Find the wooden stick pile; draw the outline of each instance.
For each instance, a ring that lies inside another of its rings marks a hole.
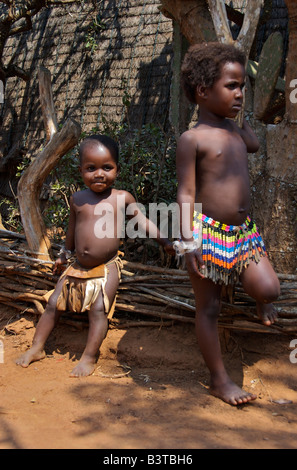
[[[187,272],[179,269],[172,269],[129,262],[124,260],[124,268],[122,272],[122,277],[117,296],[115,312],[110,327],[121,327],[169,324],[174,322],[195,323],[195,300]],[[34,257],[34,253],[29,252],[23,236],[10,232],[0,230],[0,238],[5,236],[6,240],[0,243],[0,304],[17,310],[22,314],[42,315],[50,293],[55,287],[58,277],[52,274],[52,262],[43,261]],[[226,328],[268,333],[287,333],[291,334],[297,332],[297,276],[288,274],[278,274],[281,285],[281,296],[275,304],[279,317],[276,323],[270,327],[263,326],[256,315],[256,306],[254,300],[247,296],[239,285],[228,294],[228,298],[223,297],[221,314],[219,318],[219,326]],[[62,321],[76,326],[80,328],[87,324],[87,315],[79,315],[70,313],[62,317]],[[150,316],[149,322],[143,319]]]

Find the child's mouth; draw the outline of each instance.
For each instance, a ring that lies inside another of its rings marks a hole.
[[[102,181],[94,181],[93,184],[94,187],[101,187],[105,185],[106,184]]]

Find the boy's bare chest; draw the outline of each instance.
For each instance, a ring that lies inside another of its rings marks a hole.
[[[81,206],[75,206],[76,219],[76,223],[83,224],[94,224],[99,218],[104,218],[108,224],[108,221],[118,220],[121,218],[121,214],[124,213],[124,207],[117,201],[112,199],[110,200],[106,200],[96,204],[85,204]]]
[[[230,132],[224,129],[216,129],[211,132],[207,131],[201,133],[199,137],[199,148],[200,152],[206,153],[210,153],[214,155],[219,155],[229,153],[233,151],[244,151],[246,148],[245,144],[239,134],[235,132]]]
[[[247,161],[247,153],[246,146],[240,136],[228,133],[218,133],[220,132],[207,135],[200,139],[200,143],[197,156],[202,165],[207,163],[211,163],[219,165],[228,165],[244,163]]]

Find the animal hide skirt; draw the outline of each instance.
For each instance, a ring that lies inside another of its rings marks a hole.
[[[63,311],[69,311],[77,313],[89,310],[96,300],[101,291],[105,313],[108,314],[110,310],[110,303],[105,289],[107,280],[108,266],[114,262],[117,266],[119,278],[121,277],[122,262],[119,256],[116,257],[109,261],[109,262],[90,269],[83,268],[76,261],[67,268],[61,276],[64,280],[61,292],[57,300],[57,309]]]

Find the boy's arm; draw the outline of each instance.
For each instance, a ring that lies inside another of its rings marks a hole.
[[[155,224],[148,218],[142,212],[139,205],[131,194],[127,192],[126,195],[126,206],[129,206],[129,210],[127,212],[128,218],[134,217],[136,218],[137,224],[140,232],[151,238],[155,239],[165,250],[169,254],[174,254],[175,252],[172,242],[168,238],[163,235]]]
[[[245,119],[244,118],[242,128],[239,128],[239,132],[242,138],[246,145],[248,154],[249,153],[254,153],[258,150],[260,145],[257,137],[253,130]]]
[[[75,248],[75,232],[76,214],[74,208],[73,196],[71,196],[70,201],[70,211],[68,225],[65,242],[65,249],[69,251],[73,252]]]
[[[53,270],[53,274],[57,273],[59,274],[62,270],[62,265],[67,264],[67,252],[73,252],[75,248],[75,239],[74,235],[75,231],[75,221],[76,217],[73,205],[73,198],[71,195],[70,202],[70,210],[69,219],[64,248],[60,251],[59,256],[56,261]]]
[[[180,226],[181,238],[186,241],[190,241],[193,240],[192,230],[196,187],[196,169],[197,147],[197,142],[190,132],[185,132],[180,138],[177,146],[176,157],[176,166],[178,186],[177,193],[177,200],[180,210]]]
[[[194,208],[196,193],[196,180],[197,176],[196,171],[196,164],[198,149],[197,137],[190,131],[186,131],[181,137],[177,145],[176,158],[176,164],[178,185],[177,200],[180,210],[180,227],[181,239],[189,246],[193,240],[193,222]],[[201,278],[205,277],[199,271],[198,266],[204,267],[202,256],[200,250],[191,248],[189,253],[185,253],[185,258],[188,271],[191,274]]]

